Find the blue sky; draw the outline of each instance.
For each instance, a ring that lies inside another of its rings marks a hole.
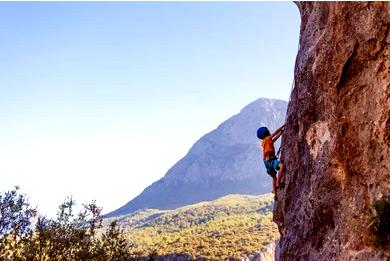
[[[108,212],[122,205],[141,192],[147,185],[163,176],[168,169],[186,153],[195,141],[258,97],[289,99],[298,42],[300,18],[297,7],[291,2],[51,2],[0,2],[0,158],[1,192],[19,184],[42,213],[53,215],[58,205],[67,195],[73,195],[79,203],[94,199]]]

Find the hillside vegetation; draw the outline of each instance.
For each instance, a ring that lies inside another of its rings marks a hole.
[[[79,213],[74,212],[75,201],[71,198],[67,198],[59,207],[56,218],[49,218],[39,215],[36,209],[31,207],[26,196],[16,188],[0,194],[0,260],[9,261],[43,261],[56,260],[115,261],[126,261],[177,260],[176,256],[201,260],[235,260],[240,259],[248,254],[256,252],[276,239],[278,233],[272,221],[271,209],[273,204],[271,195],[261,196],[243,196],[236,195],[228,196],[212,202],[205,202],[172,210],[144,210],[115,220],[103,219],[101,215],[101,209],[94,203],[84,204]],[[165,259],[166,254],[171,259]]]
[[[257,251],[263,246],[277,239],[277,229],[272,220],[272,209],[273,203],[271,195],[257,196],[229,195],[214,201],[201,203],[172,210],[149,210],[139,211],[128,216],[119,217],[118,223],[125,231],[125,236],[131,245],[132,254],[136,256],[148,256],[153,254],[162,255],[173,253],[183,253],[188,254],[195,258],[203,258],[209,260],[224,260],[232,258],[239,258]],[[114,219],[106,219],[107,224]]]

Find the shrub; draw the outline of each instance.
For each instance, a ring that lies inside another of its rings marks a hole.
[[[98,235],[97,231],[102,228],[102,224],[101,209],[94,202],[83,205],[83,210],[76,215],[73,210],[76,202],[71,198],[66,199],[59,207],[56,219],[48,219],[45,217],[38,217],[36,224],[31,224],[31,219],[36,216],[36,210],[31,208],[25,196],[19,193],[17,187],[13,190],[5,193],[4,195],[0,194],[0,260],[8,261],[44,261],[55,260],[59,261],[66,260],[105,261],[118,261],[131,260],[130,252],[122,230],[120,230],[116,222],[112,222],[109,228],[105,233]]]

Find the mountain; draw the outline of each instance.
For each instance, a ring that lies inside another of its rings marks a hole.
[[[146,256],[150,257],[155,253],[159,258],[152,258],[152,260],[254,260],[256,256],[269,254],[273,256],[273,243],[278,237],[277,228],[272,219],[273,198],[272,194],[258,196],[242,195],[228,195],[213,201],[199,203],[172,210],[156,210],[150,209],[137,211],[125,216],[104,220],[105,228],[115,219],[125,232],[126,238],[131,246],[131,254],[141,260]]]
[[[120,208],[108,214],[107,217],[118,216],[131,213],[140,209],[171,209],[202,201],[215,199],[228,194],[263,194],[271,191],[271,178],[267,175],[262,162],[261,151],[259,147],[259,142],[256,136],[256,131],[259,126],[267,126],[272,130],[283,124],[286,112],[287,102],[280,100],[276,100],[261,98],[244,107],[239,114],[235,115],[224,122],[216,129],[205,135],[194,144],[185,157],[180,160],[167,172],[165,176],[145,189],[141,194]]]

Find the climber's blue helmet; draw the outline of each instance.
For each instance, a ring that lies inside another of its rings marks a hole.
[[[257,131],[257,136],[259,139],[263,139],[270,135],[270,133],[267,127],[260,127]]]

